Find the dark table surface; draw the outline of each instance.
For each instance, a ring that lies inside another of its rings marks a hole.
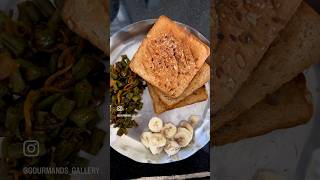
[[[199,31],[208,39],[210,39],[210,0],[196,0],[198,1],[190,0],[176,1],[168,0],[154,0],[150,1],[146,0],[111,0],[111,4],[120,4],[120,11],[125,11],[119,20],[122,22],[112,22],[111,27],[113,32],[127,25],[141,20],[158,18],[161,15],[167,15],[175,20],[191,26]],[[159,165],[145,164],[136,162],[120,154],[111,148],[110,151],[110,162],[111,178],[112,180],[137,178],[141,177],[174,175],[195,173],[200,172],[210,171],[210,154],[209,143],[206,146],[190,157],[184,160],[168,164]],[[118,5],[112,5],[117,9]],[[115,9],[111,9],[112,14]],[[118,21],[117,17],[114,21]]]
[[[161,176],[168,176],[173,175],[188,174],[200,172],[208,172],[210,168],[209,166],[210,162],[209,145],[208,145],[190,157],[184,160],[172,163],[159,165],[147,164],[139,163],[132,160],[120,154],[111,148],[110,152],[111,174],[110,178],[113,180],[118,180],[136,178],[142,177]]]

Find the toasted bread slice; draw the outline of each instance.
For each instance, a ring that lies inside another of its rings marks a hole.
[[[217,12],[219,23],[219,32],[217,36],[220,40],[214,57],[213,66],[214,72],[211,79],[212,87],[211,99],[213,100],[212,109],[212,113],[214,113],[230,102],[236,93],[249,76],[252,71],[256,67],[266,51],[271,44],[288,22],[301,4],[302,0],[274,0],[270,1],[260,0],[246,1],[224,0],[217,5]],[[216,38],[214,35],[212,38]]]
[[[249,78],[239,90],[231,102],[215,115],[213,117],[211,126],[214,130],[226,123],[234,119],[243,112],[250,108],[258,102],[262,100],[266,95],[275,92],[284,83],[288,82],[304,70],[308,68],[312,65],[320,61],[320,35],[320,16],[310,7],[304,2],[287,26],[281,33],[280,37],[272,46],[256,69],[254,70]]]
[[[190,95],[180,102],[174,106],[169,107],[161,101],[159,97],[155,91],[155,87],[149,84],[148,85],[148,90],[153,102],[154,111],[158,114],[173,109],[185,106],[199,102],[204,101],[208,98],[208,95],[204,86],[195,91]]]
[[[138,50],[135,54],[130,64],[131,70],[136,73],[144,79],[167,95],[173,98],[176,98],[181,95],[188,86],[193,78],[203,65],[209,55],[210,51],[209,47],[199,40],[199,39],[189,32],[183,27],[177,24],[165,16],[160,16],[143,41]]]
[[[243,113],[234,120],[229,122],[221,127],[216,131],[215,136],[211,138],[214,145],[222,145],[238,141],[242,139],[248,138],[265,134],[277,129],[287,128],[306,123],[311,119],[313,112],[313,107],[311,101],[311,96],[306,87],[305,79],[302,74],[285,85],[273,94],[268,96],[260,102],[247,111]]]
[[[155,88],[155,91],[163,103],[167,105],[169,107],[171,107],[175,105],[187,97],[195,91],[201,87],[210,80],[210,67],[206,62],[201,68],[194,78],[192,80],[190,84],[183,93],[183,94],[176,98],[171,98],[161,91]]]
[[[109,54],[109,26],[110,22],[109,21],[108,0],[66,0],[62,12],[62,17],[64,21],[70,29],[78,34],[82,37],[88,40],[94,45],[100,49],[107,54]]]

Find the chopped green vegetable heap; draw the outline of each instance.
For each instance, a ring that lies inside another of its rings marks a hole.
[[[141,110],[143,105],[141,96],[146,86],[142,78],[138,76],[138,75],[131,71],[129,67],[130,61],[127,56],[123,55],[121,60],[113,65],[111,69],[111,75],[110,73],[111,79],[110,83],[111,91],[110,89],[111,97],[111,124],[114,124],[114,127],[118,127],[119,129],[117,134],[120,136],[127,133],[127,128],[132,128],[137,126],[137,124],[133,118],[133,115],[137,114],[137,110]]]
[[[8,173],[7,179],[60,179],[69,178],[69,176],[39,175],[22,174],[22,167],[63,167],[86,166],[88,160],[78,156],[78,152],[82,150],[92,155],[96,155],[104,143],[105,132],[95,126],[100,119],[97,110],[105,99],[107,77],[104,65],[101,60],[107,60],[106,55],[86,41],[68,29],[62,20],[60,11],[64,0],[55,0],[54,4],[47,0],[22,1],[18,6],[19,15],[16,21],[4,12],[0,12],[0,136],[4,137],[1,150],[3,155],[0,160],[6,165],[0,164],[1,168],[6,168]],[[38,143],[33,151],[29,152],[31,147],[23,143],[35,139]]]

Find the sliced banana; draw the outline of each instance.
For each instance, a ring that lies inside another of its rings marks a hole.
[[[162,147],[150,146],[150,150],[153,155],[160,154],[162,152],[164,148]]]
[[[160,118],[156,117],[152,117],[154,118],[151,118],[148,125],[149,129],[153,132],[160,132],[163,127],[163,122]]]
[[[166,139],[163,134],[159,133],[152,133],[152,134],[149,139],[149,147],[153,146],[156,147],[161,147],[165,146],[166,142]]]
[[[174,138],[181,147],[185,147],[191,142],[193,134],[192,136],[192,133],[190,131],[183,127],[179,127],[177,133],[174,137]]]
[[[181,148],[179,144],[175,141],[170,140],[172,141],[168,141],[165,146],[164,149],[165,152],[170,156],[177,154]]]
[[[161,132],[163,133],[165,137],[169,139],[172,138],[173,138],[177,131],[177,129],[175,125],[171,123],[166,123],[163,128]]]
[[[196,124],[198,124],[200,120],[200,116],[195,115],[191,115],[189,118],[189,120],[190,124],[194,127],[198,125]]]
[[[152,135],[152,133],[150,132],[143,132],[140,137],[140,139],[143,145],[145,145],[148,149],[150,145],[149,144],[150,138]]]
[[[185,128],[191,132],[191,133],[193,137],[193,129],[192,125],[188,122],[184,120],[180,122],[180,126]]]

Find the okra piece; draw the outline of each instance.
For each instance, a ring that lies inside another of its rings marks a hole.
[[[97,62],[97,58],[93,56],[85,55],[84,56],[80,58],[80,59],[72,69],[72,73],[75,80],[79,80],[85,78],[92,70],[95,66]]]
[[[6,114],[6,118],[5,125],[6,129],[7,129],[11,132],[15,134],[19,133],[19,127],[20,123],[23,119],[24,118],[22,108],[22,104],[17,104],[16,106],[12,106],[7,109]]]
[[[25,1],[19,4],[18,3],[19,19],[25,19],[25,18],[30,22],[35,23],[40,21],[41,17],[41,15],[34,3],[31,1]]]
[[[23,73],[26,80],[28,81],[32,81],[39,78],[47,75],[48,73],[46,69],[45,68],[41,68],[35,65],[28,61],[21,59],[17,59],[16,62],[21,65],[20,66],[24,73]]]
[[[33,67],[35,68],[30,68],[26,69],[26,70],[24,74],[27,81],[32,81],[37,79],[41,77],[47,76],[48,74],[48,70],[46,68],[42,67]]]
[[[57,71],[57,67],[59,56],[59,55],[60,54],[56,53],[52,55],[50,59],[48,67],[49,69],[49,73],[52,74]]]
[[[44,110],[49,108],[53,106],[52,105],[61,97],[61,94],[57,93],[55,94],[53,94],[48,97],[47,97],[41,101],[36,105],[36,108],[40,110]]]
[[[92,97],[93,88],[92,87],[90,83],[85,79],[80,82],[76,84],[74,91],[75,97],[77,103],[77,107],[80,108],[80,107],[84,107],[88,106],[89,102]]]
[[[19,56],[23,53],[24,53],[27,47],[27,44],[25,40],[17,36],[11,34],[7,32],[4,32],[0,33],[0,42],[9,50],[14,54],[16,55],[14,56]]]
[[[2,142],[1,147],[2,145],[2,151],[3,157],[11,159],[17,159],[22,158],[24,157],[23,150],[23,143],[14,143],[10,142],[5,138]]]
[[[12,92],[16,94],[22,94],[22,93],[24,90],[26,86],[26,85],[22,77],[19,69],[15,71],[15,72],[11,74],[10,79],[10,83],[12,88]]]
[[[32,139],[35,140],[36,140],[41,143],[44,143],[47,139],[47,133],[44,131],[34,131],[32,135]],[[41,149],[44,150],[46,149]]]
[[[76,104],[76,102],[68,99],[65,97],[61,97],[55,102],[51,110],[52,114],[54,114],[58,119],[63,120],[67,118],[74,108]]]
[[[47,29],[38,29],[40,28],[36,29],[34,36],[36,48],[37,47],[41,49],[45,49],[49,48],[53,45],[54,45],[56,41],[56,37],[54,33],[51,29],[45,28]]]
[[[40,96],[40,91],[38,90],[30,90],[27,95],[23,104],[23,113],[24,117],[25,131],[26,135],[29,136],[32,134],[32,126],[33,110],[34,104],[39,100]]]
[[[44,111],[36,111],[35,115],[36,113],[36,121],[40,124],[41,124],[45,123],[48,117],[49,113]]]
[[[92,108],[80,108],[82,109],[77,109],[73,111],[70,115],[70,120],[74,122],[77,126],[81,128],[85,128],[88,122],[89,122],[98,118],[98,115],[96,110]]]
[[[132,100],[135,102],[140,101],[138,100],[142,100],[141,99],[140,95],[136,95],[132,97]]]
[[[26,60],[19,58],[20,59],[16,59],[16,61],[20,66],[20,67],[24,69],[33,68],[38,67],[36,66],[32,63]]]
[[[106,133],[103,130],[96,128],[93,131],[92,129],[92,134],[90,138],[90,142],[89,140],[85,147],[84,146],[84,151],[85,151],[90,154],[94,155],[98,155],[97,154],[103,146]]]
[[[59,27],[60,22],[62,22],[61,13],[61,9],[56,9],[54,13],[50,19],[48,23],[48,25],[49,29],[53,30],[57,30]]]
[[[53,14],[55,10],[55,9],[52,3],[48,0],[33,0],[34,3],[40,12],[47,18],[51,17]]]
[[[73,142],[66,140],[62,140],[57,146],[55,151],[53,155],[54,157],[54,162],[58,165],[68,158],[74,151],[77,151],[76,147],[78,145]]]

